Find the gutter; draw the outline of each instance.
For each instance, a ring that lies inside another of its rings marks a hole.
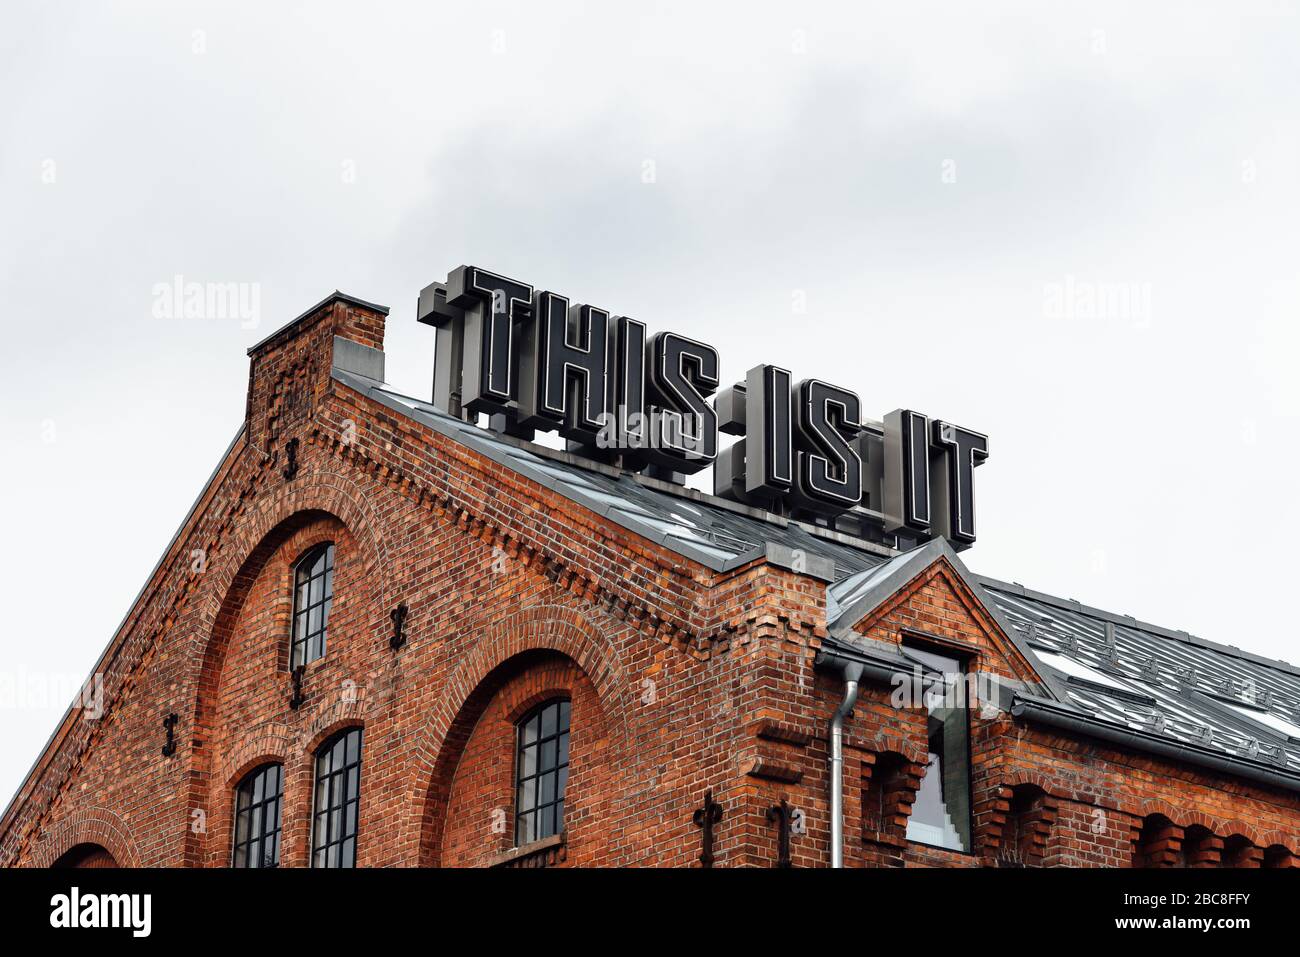
[[[1300,792],[1300,774],[1287,770],[1276,769],[1214,752],[1194,744],[1178,742],[1146,732],[1123,728],[1076,713],[1067,712],[1046,702],[1017,697],[1011,709],[1013,717],[1026,719],[1064,731],[1087,736],[1108,743],[1156,755],[1185,764],[1246,779],[1252,782],[1293,792]]]

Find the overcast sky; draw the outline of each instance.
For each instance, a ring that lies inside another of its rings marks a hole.
[[[1300,37],[1295,2],[1004,4],[712,4],[225,3],[6,3],[0,18],[0,355],[4,617],[0,647],[0,803],[17,787],[68,701],[40,702],[40,688],[83,680],[243,419],[248,346],[336,288],[392,307],[387,334],[389,380],[412,394],[428,394],[433,335],[413,320],[418,289],[465,261],[710,342],[721,351],[724,383],[765,361],[858,390],[869,418],[908,406],[990,434],[990,459],[977,473],[980,542],[965,557],[974,570],[1275,657],[1300,661],[1289,602],[1296,571],[1300,315]],[[258,310],[225,318],[168,316],[157,287],[183,281],[243,284]]]

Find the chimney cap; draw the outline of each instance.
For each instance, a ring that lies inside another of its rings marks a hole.
[[[390,312],[389,307],[370,302],[340,291],[336,290],[247,349],[247,353],[250,357],[269,343],[289,330],[297,324],[336,301],[341,301],[375,311],[385,316]]]

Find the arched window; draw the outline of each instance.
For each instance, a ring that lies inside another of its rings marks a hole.
[[[569,759],[570,701],[554,698],[532,711],[517,724],[515,845],[522,845],[558,834],[564,830],[564,809]]]
[[[281,826],[283,795],[283,772],[280,764],[266,764],[252,771],[241,781],[236,790],[235,820],[232,859],[232,868],[259,868],[276,867],[280,864]]]
[[[311,865],[315,867],[348,868],[355,866],[359,797],[359,779],[361,763],[362,729],[352,728],[341,732],[330,739],[316,752]]]
[[[293,621],[291,667],[295,668],[324,657],[329,614],[332,604],[332,592],[334,561],[334,543],[324,543],[313,548],[296,563],[294,574],[294,614]]]

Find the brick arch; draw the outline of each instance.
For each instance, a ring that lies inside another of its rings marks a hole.
[[[320,712],[303,732],[300,745],[297,749],[299,759],[313,760],[316,751],[330,738],[343,729],[353,727],[366,728],[367,706],[363,689],[359,689],[355,700],[346,700],[341,689],[331,692],[331,698],[321,708]]]
[[[1214,830],[1220,836],[1226,838],[1237,836],[1244,837],[1256,846],[1260,846],[1260,835],[1257,827],[1244,821],[1238,820],[1222,821]]]
[[[139,854],[128,828],[118,815],[104,807],[92,807],[74,813],[41,836],[33,850],[31,860],[31,867],[49,868],[66,852],[80,844],[97,844],[109,852],[119,867],[134,868],[141,866]]]
[[[213,778],[214,787],[231,789],[250,771],[261,764],[271,762],[288,763],[295,750],[293,735],[286,726],[277,722],[263,726],[250,733],[234,748],[218,761]]]
[[[1220,833],[1223,824],[1204,812],[1177,806],[1163,799],[1150,799],[1141,803],[1136,815],[1143,820],[1153,815],[1162,815],[1175,825],[1185,830],[1198,824],[1213,833]]]
[[[205,744],[193,749],[189,806],[202,809],[211,797],[213,756],[208,745],[212,738],[221,675],[234,627],[248,593],[278,548],[298,531],[318,521],[331,518],[342,525],[355,542],[363,561],[358,580],[367,583],[378,598],[361,606],[376,609],[367,630],[380,635],[384,627],[383,614],[393,595],[384,526],[359,486],[337,473],[312,471],[264,495],[251,505],[234,533],[209,560],[197,628],[192,636],[193,686],[197,689],[186,716],[192,738]],[[197,865],[203,856],[203,836],[191,830],[187,835],[185,857],[188,864]],[[332,707],[327,699],[322,708]]]
[[[571,607],[543,605],[522,609],[499,620],[464,656],[448,680],[439,706],[429,715],[415,750],[415,786],[411,801],[412,810],[401,843],[402,860],[424,863],[432,859],[436,843],[438,786],[453,773],[473,725],[494,694],[497,677],[522,655],[539,651],[552,651],[572,660],[595,688],[616,755],[632,754],[629,716],[635,698],[613,648],[589,619]]]
[[[1034,785],[1047,794],[1053,794],[1054,784],[1051,777],[1043,773],[1029,770],[1015,770],[1001,774],[998,779],[998,783],[1003,787],[1010,789],[1018,788],[1025,785]]]
[[[1266,849],[1274,847],[1283,847],[1295,855],[1300,856],[1300,835],[1293,832],[1285,832],[1281,830],[1272,830],[1259,833],[1255,842],[1257,846]]]

